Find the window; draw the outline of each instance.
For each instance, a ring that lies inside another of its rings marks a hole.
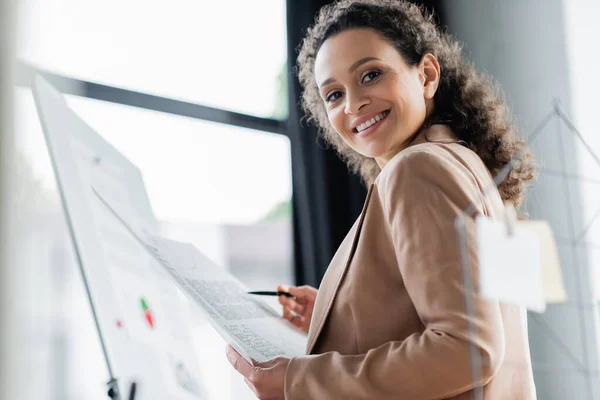
[[[23,0],[19,4],[18,58],[40,68],[75,78],[239,112],[257,116],[283,119],[287,118],[285,0],[245,1],[174,0],[167,3],[138,0],[93,2],[72,0]]]
[[[168,3],[109,0],[98,4],[71,0],[25,0],[19,3],[18,58],[29,65],[63,76],[260,117],[283,120],[287,119],[287,89],[285,0],[219,2],[203,0],[176,0]],[[229,270],[251,288],[268,289],[293,279],[290,142],[285,136],[73,96],[66,96],[71,107],[92,127],[142,170],[152,206],[165,236],[195,244],[206,255]],[[67,229],[53,172],[30,89],[17,87],[16,115],[21,189],[28,217],[23,226],[31,256],[23,260],[20,271],[31,283],[18,300],[28,325],[22,329],[32,334],[22,339],[27,352],[23,362],[38,367],[23,398],[104,399],[107,371]],[[224,343],[203,318],[197,313],[196,350],[201,366],[201,378],[211,398],[252,399],[252,394],[224,357]]]

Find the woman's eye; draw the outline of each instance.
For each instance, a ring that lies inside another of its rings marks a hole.
[[[378,77],[381,73],[382,72],[376,71],[371,71],[369,72],[363,76],[362,81],[363,83],[371,81]]]
[[[331,93],[326,96],[326,100],[329,104],[330,103],[336,100],[341,97],[342,93],[340,91],[336,91]]]

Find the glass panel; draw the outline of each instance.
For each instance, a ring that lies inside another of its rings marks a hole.
[[[600,135],[598,135],[597,110],[597,95],[600,91],[600,81],[596,79],[589,79],[590,66],[595,72],[600,64],[600,54],[589,49],[597,47],[597,39],[600,35],[600,27],[596,20],[600,12],[600,3],[585,1],[563,1],[566,20],[566,41],[569,54],[570,87],[572,92],[573,120],[581,136],[589,147],[586,146],[576,137],[578,170],[576,175],[581,202],[581,211],[583,218],[583,225],[581,230],[577,232],[577,241],[581,249],[579,258],[580,262],[587,262],[596,272],[597,279],[595,280],[596,296],[600,301],[600,160]],[[574,134],[565,128],[569,135]]]
[[[98,2],[71,0],[24,0],[19,3],[18,57],[36,66],[72,77],[258,116],[285,119],[287,115],[287,96],[285,0],[246,1],[175,0],[168,2],[152,2],[141,0],[109,0]]]

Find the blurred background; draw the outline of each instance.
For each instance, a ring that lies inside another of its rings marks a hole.
[[[319,8],[329,2],[320,0],[173,0],[169,1],[1,0],[0,5],[1,243],[1,397],[13,399],[104,399],[107,372],[67,228],[53,172],[30,87],[34,73],[40,73],[63,92],[73,110],[142,170],[152,206],[165,236],[191,243],[253,289],[274,289],[278,283],[318,285],[332,255],[361,210],[366,190],[317,136],[315,128],[301,122],[300,87],[293,73],[297,47]],[[596,0],[443,0],[417,2],[434,11],[437,22],[464,43],[466,55],[478,68],[497,78],[526,139],[550,116],[530,144],[540,165],[540,177],[531,192],[527,206],[531,218],[549,220],[557,239],[569,301],[549,306],[544,314],[530,314],[528,329],[539,399],[600,399],[600,332],[598,308],[600,281],[600,140],[597,124],[600,60],[598,52],[600,2]],[[224,358],[224,343],[198,315],[195,350],[215,359],[204,379],[212,399],[253,398],[250,391]]]

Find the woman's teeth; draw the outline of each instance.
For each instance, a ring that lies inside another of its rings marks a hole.
[[[385,111],[366,121],[356,127],[358,133],[366,129],[377,122],[383,119],[388,115],[389,111]]]

